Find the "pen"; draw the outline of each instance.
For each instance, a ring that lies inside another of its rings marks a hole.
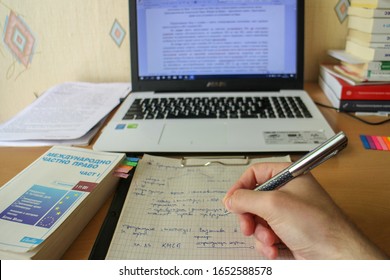
[[[335,155],[347,146],[348,140],[344,132],[339,132],[339,133],[330,138],[319,146],[301,158],[297,161],[286,168],[264,183],[258,186],[253,190],[257,191],[268,191],[273,190],[282,186],[291,180],[301,175],[306,173]]]

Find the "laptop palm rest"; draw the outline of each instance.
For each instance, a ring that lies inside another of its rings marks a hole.
[[[179,146],[186,145],[204,146],[211,145],[223,145],[227,143],[227,127],[225,123],[213,123],[195,122],[190,124],[185,122],[180,123],[167,123],[165,124],[160,137],[159,144],[164,145],[172,146],[179,145]]]

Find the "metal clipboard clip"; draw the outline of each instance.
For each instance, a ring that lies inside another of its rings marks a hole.
[[[247,165],[251,162],[248,156],[236,156],[230,157],[228,156],[224,157],[220,157],[216,156],[214,157],[183,157],[181,160],[181,167],[206,167],[211,165],[216,164],[227,166],[234,166],[241,165],[239,166]]]

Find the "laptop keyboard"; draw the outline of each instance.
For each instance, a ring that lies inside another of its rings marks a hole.
[[[136,99],[131,106],[124,117],[123,120],[144,119],[213,119],[217,118],[221,119],[254,118],[268,118],[272,119],[277,118],[313,118],[304,103],[300,97],[197,97],[193,98],[189,97],[184,98],[156,98]]]

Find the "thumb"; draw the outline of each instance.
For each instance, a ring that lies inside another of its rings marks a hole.
[[[238,189],[229,196],[225,197],[224,202],[225,208],[230,212],[238,214],[250,213],[258,216],[266,220],[269,218],[273,211],[273,206],[275,202],[273,204],[274,199],[270,199],[275,197],[274,192],[264,191],[256,191],[244,189]]]

